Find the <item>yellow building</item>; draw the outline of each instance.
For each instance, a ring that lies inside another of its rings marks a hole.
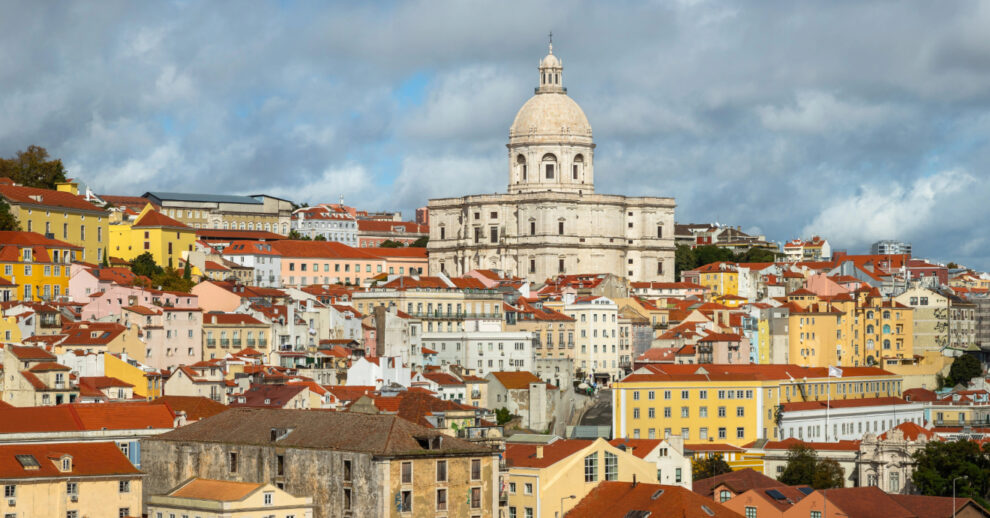
[[[853,365],[898,365],[904,361],[914,359],[914,327],[913,308],[882,297],[876,289],[865,288],[855,292],[827,297],[820,297],[806,290],[799,290],[788,295],[790,310],[789,326],[790,362],[804,366]]]
[[[292,516],[296,518],[313,518],[313,504],[312,497],[296,497],[269,483],[240,482],[194,478],[184,482],[167,494],[150,496],[147,503],[147,517],[152,518],[165,518],[194,515],[201,518],[247,518],[259,516]]]
[[[132,360],[126,362],[114,354],[104,354],[104,364],[105,376],[115,378],[129,384],[134,387],[134,395],[151,400],[162,396],[163,383],[161,373],[149,367],[143,366]]]
[[[506,306],[506,319],[505,332],[532,332],[534,337],[533,347],[535,358],[574,358],[575,319],[560,312],[543,306],[541,302],[530,303],[520,299],[515,306]]]
[[[15,300],[30,301],[51,300],[67,295],[72,257],[81,248],[72,244],[48,238],[36,233],[19,231],[1,231],[0,236],[0,268],[2,268],[2,278],[18,285]]]
[[[652,364],[613,385],[613,428],[616,438],[662,438],[676,434],[681,436],[685,443],[710,441],[740,446],[757,439],[779,439],[777,425],[780,405],[791,402],[827,400],[829,392],[834,400],[892,396],[901,397],[902,377],[876,367],[842,367],[841,377],[828,377],[828,368],[812,368],[793,365],[728,365]]]
[[[716,262],[698,268],[692,272],[697,274],[698,280],[698,284],[706,288],[708,294],[714,299],[728,295],[739,296],[738,288],[739,284],[739,276],[736,264],[721,262]]]
[[[631,482],[635,479],[644,482],[655,481],[657,476],[657,464],[637,457],[632,452],[613,446],[603,439],[593,440],[559,439],[547,444],[525,444],[511,443],[506,445],[505,454],[507,469],[508,516],[542,518],[559,518],[575,505],[602,481],[614,481]]]
[[[760,318],[757,323],[757,335],[758,339],[757,346],[757,364],[767,364],[772,363],[770,358],[771,346],[770,321],[766,318]]]
[[[155,210],[149,203],[132,224],[123,223],[114,225],[110,228],[110,254],[129,261],[146,252],[151,253],[156,263],[164,267],[177,268],[183,251],[192,251],[196,241],[196,230]]]
[[[32,444],[0,445],[0,458],[4,459],[0,473],[0,483],[4,488],[5,497],[0,500],[0,516],[35,517],[123,517],[140,516],[142,512],[142,473],[135,468],[114,442],[88,442],[82,443]]]
[[[0,196],[11,206],[11,212],[17,219],[23,231],[36,232],[50,239],[57,239],[78,247],[74,249],[75,260],[93,263],[100,263],[108,245],[108,231],[109,213],[72,191],[66,192],[55,190],[26,187],[14,184],[8,179],[0,179]]]

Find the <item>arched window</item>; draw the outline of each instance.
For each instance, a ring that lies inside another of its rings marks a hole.
[[[883,349],[887,350],[891,349],[891,343],[889,339],[885,339],[883,342]]]
[[[581,170],[583,166],[584,159],[582,154],[579,154],[574,157],[574,162],[572,166],[572,180],[578,180]]]
[[[287,234],[287,223],[282,223],[282,234]]]
[[[872,319],[874,318],[874,314],[873,311],[868,311],[866,317],[868,319]]]
[[[246,228],[246,226],[244,222],[241,222],[240,225],[240,230],[245,230]]]
[[[228,222],[224,221],[226,222],[223,222],[223,229],[226,230],[230,227],[229,226]]]
[[[556,156],[551,153],[547,153],[542,157],[543,168],[545,172],[545,178],[552,181],[555,177],[555,172],[557,159]]]
[[[271,230],[271,224],[269,223],[265,223],[265,230],[266,232],[270,232]]]
[[[526,160],[524,155],[521,154],[517,156],[516,162],[517,168],[517,172],[520,178],[525,181],[527,178],[527,167]]]
[[[883,313],[883,319],[890,319],[890,311],[886,311],[886,309]]]
[[[891,329],[890,325],[884,324],[882,330],[883,328],[883,334],[889,334],[891,333]]]
[[[873,334],[875,333],[875,329],[873,325],[868,325],[866,329],[866,333],[869,334]]]
[[[254,226],[253,222],[249,222],[251,223],[248,223],[248,230],[254,230]]]

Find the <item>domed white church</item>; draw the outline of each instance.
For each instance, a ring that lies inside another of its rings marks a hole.
[[[568,96],[563,84],[563,66],[550,45],[549,53],[539,64],[539,84],[534,95],[520,108],[509,132],[508,152],[509,168],[508,194],[488,194],[429,200],[430,226],[429,257],[430,271],[460,276],[473,269],[496,269],[537,282],[559,274],[610,273],[636,281],[672,281],[674,263],[674,199],[595,194],[594,189],[594,145],[590,123],[579,105]],[[643,177],[643,182],[657,182],[656,178]]]

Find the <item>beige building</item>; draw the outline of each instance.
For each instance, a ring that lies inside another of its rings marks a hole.
[[[412,318],[422,320],[422,331],[428,333],[449,333],[465,331],[465,323],[470,320],[502,321],[502,296],[500,292],[487,288],[479,281],[472,277],[450,278],[441,274],[437,276],[420,276],[400,277],[352,295],[352,302],[357,311],[365,315],[373,313],[375,307],[381,306],[388,307],[392,305]]]
[[[82,518],[87,517],[132,517],[141,515],[142,473],[135,468],[114,442],[19,444],[0,446],[0,484],[4,489],[4,497],[0,502],[0,516],[21,518],[50,517]]]
[[[162,213],[194,228],[234,230],[266,231],[284,235],[288,235],[293,204],[289,201],[265,195],[242,196],[164,192],[147,192],[142,197],[161,208]]]
[[[0,385],[3,402],[18,407],[50,406],[74,402],[78,396],[78,388],[71,383],[69,367],[59,364],[56,357],[39,347],[29,347],[6,344],[3,349],[3,379]]]
[[[296,497],[269,483],[240,482],[194,478],[184,482],[165,495],[154,495],[149,498],[147,504],[147,517],[152,518],[166,518],[195,515],[200,518],[252,518],[259,515],[266,516],[301,518],[312,518],[313,513],[312,497]]]
[[[507,482],[509,516],[541,518],[560,518],[601,482],[606,481],[631,482],[635,479],[644,482],[656,481],[657,469],[655,464],[638,457],[631,452],[611,445],[603,439],[590,440],[556,439],[547,444],[507,444],[505,454],[508,471]]]
[[[462,276],[473,269],[496,269],[537,282],[562,273],[600,272],[609,273],[635,281],[672,281],[674,268],[674,199],[663,197],[630,197],[594,193],[594,145],[591,127],[581,107],[568,96],[562,82],[562,63],[551,51],[539,64],[539,85],[534,96],[518,111],[509,133],[508,152],[509,181],[507,194],[489,194],[429,200],[430,233],[429,250],[430,271]]]

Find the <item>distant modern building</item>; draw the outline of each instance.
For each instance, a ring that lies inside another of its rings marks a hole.
[[[883,240],[875,242],[871,246],[871,254],[883,254],[896,255],[903,254],[912,255],[912,245],[909,243],[892,240]]]
[[[539,282],[561,273],[604,272],[636,281],[673,281],[674,263],[674,198],[664,197],[632,197],[594,193],[594,145],[590,123],[579,105],[567,95],[562,79],[562,63],[551,51],[539,63],[539,84],[534,95],[520,108],[509,131],[508,154],[509,192],[429,200],[430,230],[429,253],[430,271],[462,276],[473,269],[497,269],[511,275]]]
[[[164,214],[194,228],[234,230],[256,230],[288,235],[292,213],[292,203],[287,200],[261,194],[249,196],[164,192],[157,191],[144,193],[142,197],[159,206]]]

